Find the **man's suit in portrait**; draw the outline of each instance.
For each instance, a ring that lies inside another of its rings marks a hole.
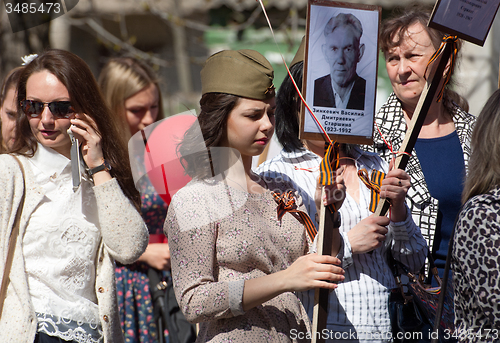
[[[329,74],[315,80],[313,105],[316,106],[336,108],[335,99],[332,87],[331,75]],[[366,80],[356,75],[354,79],[354,83],[347,106],[347,109],[364,110],[366,84]]]

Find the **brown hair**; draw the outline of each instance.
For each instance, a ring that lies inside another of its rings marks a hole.
[[[500,185],[500,137],[499,133],[500,129],[500,90],[496,90],[490,97],[483,108],[476,121],[471,140],[472,152],[470,160],[468,164],[468,173],[462,195],[462,203],[477,195],[486,193]]]
[[[111,175],[116,178],[126,196],[139,208],[140,204],[140,195],[134,186],[127,149],[120,137],[117,122],[106,105],[93,74],[85,62],[79,57],[67,51],[54,49],[50,49],[45,51],[23,68],[19,81],[17,97],[18,109],[18,115],[16,129],[19,136],[12,151],[32,158],[37,148],[37,141],[31,130],[28,118],[20,108],[19,103],[26,98],[26,84],[31,75],[38,72],[47,71],[54,75],[67,88],[71,103],[77,113],[84,113],[89,116],[95,121],[96,127],[94,128],[101,137],[101,142],[104,158],[112,165]]]
[[[15,68],[11,70],[4,80],[1,90],[0,95],[0,108],[3,104],[5,99],[8,92],[11,88],[16,88],[18,82],[20,78],[21,73],[24,68],[25,67],[21,66]]]
[[[6,97],[9,90],[13,88],[16,89],[18,81],[19,81],[21,73],[24,67],[20,66],[13,69],[9,73],[4,80],[1,88],[0,95],[0,109],[3,105]],[[1,132],[1,126],[2,124],[0,120],[0,154],[9,151],[5,145]]]
[[[435,50],[439,48],[445,35],[444,33],[438,30],[428,27],[427,24],[430,18],[431,8],[417,3],[414,3],[408,7],[395,9],[391,17],[384,21],[381,26],[379,43],[381,50],[384,54],[393,48],[401,45],[406,38],[409,27],[416,23],[420,23],[429,36]],[[449,88],[455,84],[452,74],[450,81],[446,86],[443,98],[443,104],[452,114],[453,112],[454,103],[467,112],[469,108],[467,100],[454,91]],[[457,47],[458,53],[461,49],[462,45],[462,40],[458,40]]]
[[[178,146],[178,151],[180,154],[180,160],[185,170],[185,173],[193,178],[203,179],[214,176],[214,171],[212,162],[209,156],[206,152],[207,148],[220,146],[221,142],[227,135],[227,120],[231,112],[237,104],[240,98],[239,96],[221,93],[205,93],[200,100],[200,106],[201,110],[197,120],[186,132],[182,141]],[[199,137],[199,126],[203,137]]]
[[[124,137],[128,143],[130,136],[130,130],[125,115],[125,100],[152,84],[156,86],[159,95],[158,114],[156,121],[163,119],[163,107],[159,80],[152,68],[137,59],[130,57],[121,57],[109,60],[100,73],[98,80],[99,85],[106,102],[114,114],[118,116],[123,127],[123,131],[129,133]]]

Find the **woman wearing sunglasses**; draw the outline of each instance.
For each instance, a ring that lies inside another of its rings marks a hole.
[[[0,319],[0,342],[124,342],[117,313],[114,273],[114,259],[126,264],[135,261],[145,250],[148,240],[147,230],[138,211],[141,199],[133,183],[126,148],[123,144],[112,115],[107,108],[92,74],[85,62],[72,53],[59,50],[47,50],[28,64],[21,75],[17,90],[18,118],[16,129],[16,142],[12,150],[18,161],[10,155],[0,155],[0,236],[0,278],[9,278],[7,291]],[[12,267],[7,277],[3,274],[7,253],[8,242],[24,190],[25,195],[16,243],[9,253],[13,252]],[[70,137],[69,133],[80,142],[81,172],[76,169],[75,159],[78,153]]]

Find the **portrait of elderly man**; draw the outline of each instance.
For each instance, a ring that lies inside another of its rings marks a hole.
[[[326,60],[329,64],[330,70],[329,74],[315,80],[314,89],[314,106],[328,107],[346,109],[364,110],[366,81],[357,74],[356,68],[363,55],[365,48],[364,44],[360,44],[360,39],[363,32],[361,23],[353,14],[348,14],[340,13],[329,20],[324,29],[324,34],[326,42],[322,46],[322,50]]]

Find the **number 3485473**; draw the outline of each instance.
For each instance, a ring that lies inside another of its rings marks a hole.
[[[5,4],[7,13],[21,13],[25,14],[32,13],[32,14],[37,13],[61,13],[61,4],[56,2],[57,3],[26,3],[28,2],[15,4],[5,2]]]

